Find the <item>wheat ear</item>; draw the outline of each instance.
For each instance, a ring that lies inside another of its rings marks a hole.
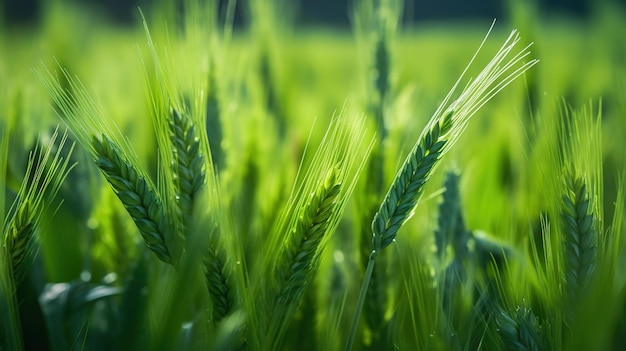
[[[173,147],[173,166],[174,180],[177,187],[177,197],[180,210],[183,216],[183,220],[185,228],[189,228],[191,219],[193,213],[194,201],[204,185],[205,180],[204,157],[201,151],[199,138],[192,120],[187,114],[182,113],[173,108],[169,122],[170,136]]]
[[[409,155],[384,199],[379,210],[375,215],[372,223],[373,237],[373,246],[375,251],[380,251],[389,245],[395,238],[398,230],[413,210],[435,166],[443,155],[444,147],[448,141],[446,134],[450,129],[450,123],[453,112],[451,110],[441,122],[437,123],[428,131]]]
[[[590,209],[589,197],[586,185],[581,178],[569,178],[566,181],[566,189],[567,193],[562,196],[562,211],[561,216],[563,223],[564,246],[567,289],[571,299],[575,300],[579,294],[588,284],[596,267],[597,245],[597,233],[595,227],[595,219]]]
[[[9,212],[12,215],[5,225],[4,232],[4,247],[7,256],[10,260],[16,285],[22,281],[26,274],[32,256],[36,238],[35,232],[40,223],[42,212],[49,206],[58,192],[62,183],[74,165],[69,165],[69,159],[73,151],[73,144],[66,154],[62,155],[67,138],[67,133],[63,134],[57,147],[55,155],[52,152],[56,141],[59,135],[56,129],[51,137],[49,144],[44,148],[37,146],[35,151],[30,154],[26,174],[16,198]]]
[[[508,351],[516,351],[520,350],[537,351],[545,349],[545,344],[543,338],[543,331],[538,319],[530,308],[526,307],[524,300],[512,315],[500,308],[496,313],[495,319],[498,330],[504,345],[504,349]]]
[[[203,256],[203,261],[204,271],[211,300],[213,307],[212,313],[214,322],[219,322],[232,312],[235,302],[234,292],[231,286],[231,282],[229,278],[229,272],[226,271],[226,255],[224,250],[220,247],[215,239],[216,233],[212,233],[209,244]],[[220,229],[214,228],[216,232]]]
[[[518,33],[514,30],[495,56],[477,77],[463,91],[457,99],[448,105],[450,98],[463,76],[459,79],[430,120],[415,146],[405,160],[374,218],[372,225],[373,237],[373,250],[378,251],[386,247],[394,240],[399,228],[410,216],[419,199],[425,184],[440,159],[455,143],[458,138],[465,129],[471,117],[488,101],[501,90],[535,64],[537,60],[520,63],[523,59],[529,55],[528,46],[524,48],[507,61],[505,61],[519,40]],[[478,52],[470,62],[471,65]]]
[[[286,262],[286,269],[280,272],[279,282],[282,282],[277,300],[277,307],[288,306],[298,304],[312,280],[313,272],[317,266],[316,262],[319,258],[318,248],[329,228],[331,215],[333,215],[341,188],[336,169],[332,168],[323,184],[311,195],[309,200],[299,216],[291,238],[292,244],[285,252]]]
[[[5,249],[11,262],[12,270],[16,285],[19,285],[26,273],[26,259],[31,256],[32,249],[35,230],[35,224],[32,220],[33,215],[31,206],[29,202],[25,201],[19,208],[9,224],[5,239]]]
[[[174,236],[167,219],[162,201],[151,182],[138,172],[134,165],[124,157],[120,149],[113,141],[103,134],[101,140],[96,137],[92,138],[92,146],[97,158],[96,163],[130,215],[145,241],[148,248],[155,253],[160,260],[166,263],[173,264],[172,256],[168,247],[168,242]]]

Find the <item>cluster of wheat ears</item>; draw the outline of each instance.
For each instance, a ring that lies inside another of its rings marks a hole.
[[[607,317],[613,303],[621,300],[626,282],[617,271],[621,252],[623,203],[617,202],[612,225],[604,225],[601,120],[591,106],[577,111],[564,104],[558,118],[535,119],[534,148],[529,153],[542,194],[536,197],[544,208],[537,224],[540,237],[528,234],[528,251],[467,228],[461,194],[462,170],[447,170],[434,233],[419,250],[391,250],[431,185],[436,170],[484,105],[539,62],[513,30],[487,64],[472,79],[465,77],[482,58],[487,36],[419,135],[407,136],[414,144],[391,178],[384,169],[389,160],[384,146],[395,141],[388,128],[393,103],[390,56],[402,11],[402,1],[356,1],[354,23],[360,41],[372,55],[370,67],[377,73],[368,86],[368,105],[364,117],[353,117],[343,110],[331,118],[320,138],[312,130],[290,185],[285,171],[271,171],[292,154],[275,93],[268,91],[264,106],[276,117],[272,126],[278,143],[268,146],[274,166],[230,156],[223,142],[223,113],[229,99],[216,93],[224,63],[215,53],[208,61],[210,75],[199,78],[177,67],[204,63],[189,47],[218,37],[205,34],[207,22],[216,27],[217,19],[197,15],[214,5],[188,0],[184,35],[158,46],[147,20],[143,21],[148,53],[140,58],[155,144],[155,172],[135,150],[132,141],[79,79],[60,64],[34,70],[51,96],[52,106],[79,146],[75,150],[66,133],[56,130],[47,145],[38,145],[29,158],[26,174],[8,209],[6,189],[11,125],[0,124],[0,210],[2,249],[0,253],[0,350],[20,350],[24,347],[18,290],[36,257],[39,238],[51,229],[44,219],[61,206],[57,194],[76,166],[71,155],[80,151],[96,167],[127,214],[137,229],[111,229],[116,255],[109,256],[123,280],[80,288],[65,284],[63,304],[57,299],[44,310],[53,349],[92,349],[96,343],[117,349],[177,350],[181,349],[242,350],[275,350],[293,347],[326,350],[490,349],[535,350],[608,347],[616,317],[587,333],[579,333],[598,309]],[[255,11],[268,15],[253,24],[260,34],[269,29],[277,13],[258,0]],[[114,235],[138,232],[143,244],[125,253],[119,250],[130,241]],[[77,329],[57,326],[75,310],[86,310]],[[261,80],[270,85],[269,53],[260,59]],[[249,163],[237,183],[231,163]],[[275,198],[263,198],[261,182],[268,188],[281,187]],[[226,47],[229,32],[224,34],[212,48]],[[623,182],[620,178],[617,198],[623,198]],[[40,302],[56,293],[48,288]],[[90,329],[103,331],[99,340]],[[513,281],[523,275],[523,285]]]

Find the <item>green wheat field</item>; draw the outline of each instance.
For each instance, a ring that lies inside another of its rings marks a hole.
[[[45,2],[39,26],[0,26],[0,350],[620,350],[626,342],[626,36],[626,11],[615,2],[599,0],[586,20],[542,16],[534,1],[507,1],[507,20],[417,23],[403,20],[402,0],[353,0],[349,8],[350,28],[300,27],[287,0],[245,1],[246,25],[233,27],[235,3],[206,0],[156,1],[152,7],[136,9],[136,25],[115,26],[88,9],[57,0]]]

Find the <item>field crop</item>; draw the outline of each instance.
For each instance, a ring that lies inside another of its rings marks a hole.
[[[137,11],[135,25],[116,26],[79,4],[58,0],[46,2],[40,22],[27,28],[0,22],[0,350],[618,350],[626,341],[625,207],[626,123],[626,9],[610,1],[598,2],[586,22],[549,20],[529,1],[508,1],[508,20],[489,22],[412,23],[403,18],[403,0],[355,0],[350,4],[351,29],[298,26],[288,0],[246,1],[246,25],[233,26],[235,1],[158,1]]]

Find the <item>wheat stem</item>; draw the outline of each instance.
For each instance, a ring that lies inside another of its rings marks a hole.
[[[358,327],[358,324],[365,300],[367,292],[375,264],[375,259],[378,251],[373,250],[370,255],[364,278],[359,295],[357,303],[356,313],[354,315],[348,339],[345,350],[350,351],[352,350]]]
[[[130,215],[140,232],[148,248],[155,253],[160,260],[169,264],[175,264],[167,242],[174,237],[169,225],[163,203],[151,182],[138,172],[134,165],[125,158],[119,148],[113,141],[103,134],[101,140],[96,137],[92,138],[92,146],[97,157],[96,163]]]

